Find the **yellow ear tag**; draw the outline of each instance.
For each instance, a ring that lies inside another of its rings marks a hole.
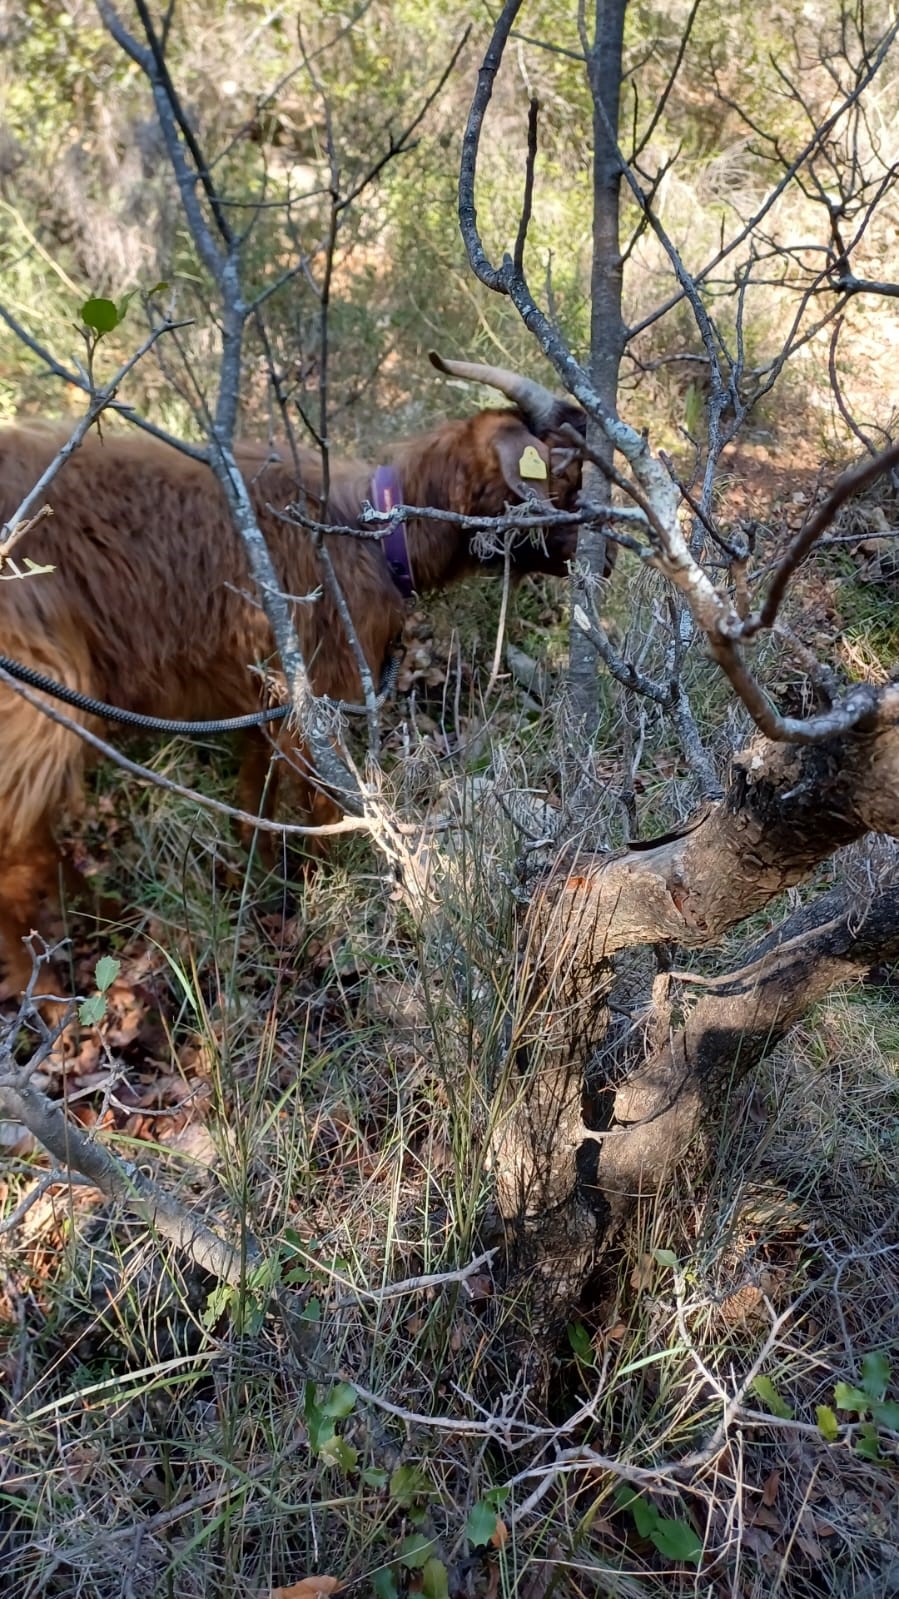
[[[535,446],[529,445],[524,450],[519,462],[519,473],[522,478],[528,480],[538,480],[545,481],[548,476],[546,465]]]

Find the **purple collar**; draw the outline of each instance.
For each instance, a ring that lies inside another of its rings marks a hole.
[[[407,542],[405,521],[399,521],[392,526],[390,530],[382,539],[382,546],[392,578],[403,597],[408,598],[414,594],[415,588]],[[402,503],[402,489],[398,472],[392,466],[378,466],[371,480],[371,497],[375,510],[388,511]]]

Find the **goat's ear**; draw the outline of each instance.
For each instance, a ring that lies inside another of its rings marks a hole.
[[[495,435],[493,445],[505,483],[517,498],[526,499],[530,493],[547,498],[551,462],[548,447],[523,425],[515,427],[505,427]]]

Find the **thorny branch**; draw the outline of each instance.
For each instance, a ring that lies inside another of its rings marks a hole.
[[[21,343],[33,352],[42,361],[49,371],[66,383],[90,395],[92,391],[89,379],[85,373],[68,367],[56,359],[46,347],[20,323],[7,307],[0,303],[0,318]],[[107,408],[150,435],[195,460],[206,461],[206,454],[202,447],[188,443],[136,413],[131,406],[113,399]]]
[[[547,505],[545,501],[532,500],[509,506],[506,512],[497,516],[478,516],[441,509],[399,504],[384,512],[365,505],[358,524],[329,523],[310,517],[296,503],[284,512],[268,506],[272,513],[311,532],[322,534],[335,533],[350,537],[380,541],[392,526],[401,521],[434,521],[460,527],[468,532],[497,540],[500,549],[505,535],[517,533],[538,535],[546,529],[580,526],[587,516],[601,516],[613,525],[643,528],[646,519],[640,509],[616,506],[596,506],[589,499],[581,497],[577,512],[563,511]],[[647,548],[628,534],[610,530],[607,536],[639,556]]]

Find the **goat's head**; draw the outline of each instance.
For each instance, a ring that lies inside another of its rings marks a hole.
[[[470,514],[499,517],[507,504],[532,498],[548,501],[554,508],[573,512],[581,484],[581,460],[578,449],[560,429],[568,425],[585,435],[585,414],[573,402],[559,397],[540,384],[502,367],[446,360],[431,351],[430,362],[443,374],[492,386],[514,402],[515,410],[485,410],[472,420],[473,453],[478,463]],[[577,529],[574,525],[560,528],[547,527],[540,536],[525,532],[515,539],[511,549],[511,564],[517,573],[540,572],[561,576],[576,553]]]

